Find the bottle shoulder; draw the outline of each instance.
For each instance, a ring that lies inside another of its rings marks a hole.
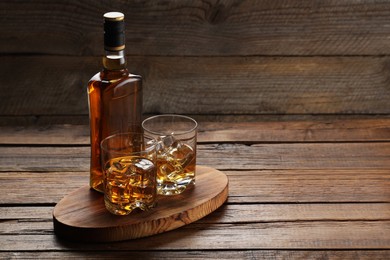
[[[108,74],[102,71],[97,73],[89,80],[88,85],[90,85],[96,82],[100,82],[106,84],[113,84],[121,82],[142,82],[142,77],[139,75],[137,75],[129,73],[121,76],[122,77],[108,78],[105,76]]]
[[[131,78],[138,79],[142,80],[142,76],[134,74],[129,73],[128,77]]]
[[[94,76],[93,75],[89,81],[90,82],[97,81],[101,81],[100,72],[96,73]]]
[[[100,89],[98,90],[105,92],[117,91],[121,91],[124,89],[130,89],[127,91],[136,92],[142,91],[142,77],[138,75],[128,74],[122,77],[114,79],[108,80],[103,77],[101,72],[99,72],[90,79],[88,83],[88,92],[91,93],[96,89]]]

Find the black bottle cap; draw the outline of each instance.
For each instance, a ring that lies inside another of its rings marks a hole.
[[[119,12],[109,12],[104,14],[104,46],[105,50],[112,51],[119,51],[125,49],[125,33],[124,14]]]

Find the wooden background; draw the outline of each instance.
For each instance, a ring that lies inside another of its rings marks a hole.
[[[103,51],[102,32],[102,16],[105,11],[119,10],[126,14],[126,50],[130,71],[144,77],[144,114],[169,113],[179,113],[212,117],[216,120],[224,120],[225,116],[235,114],[242,115],[242,119],[253,120],[263,117],[322,115],[356,115],[361,116],[388,115],[390,111],[390,1],[370,0],[359,1],[351,0],[323,1],[303,0],[221,1],[213,0],[193,1],[187,0],[165,1],[64,1],[52,0],[30,1],[10,1],[0,0],[0,125],[26,124],[80,123],[88,125],[88,115],[86,85],[90,77],[100,70]]]
[[[140,259],[210,258],[219,259],[291,259],[390,259],[390,173],[390,0],[155,0],[151,1],[109,0],[0,0],[0,186],[3,192],[0,198],[0,258],[94,258],[115,257],[124,258],[134,255]],[[159,113],[185,113],[199,119],[197,164],[213,167],[226,173],[229,178],[229,200],[221,209],[197,222],[172,232],[142,240],[97,245],[66,242],[57,239],[53,232],[52,213],[54,205],[67,194],[88,183],[90,150],[86,85],[91,76],[100,70],[103,51],[102,16],[105,11],[120,10],[126,14],[127,57],[130,71],[144,77],[144,116]]]

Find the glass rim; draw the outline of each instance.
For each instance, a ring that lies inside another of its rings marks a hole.
[[[146,137],[152,141],[152,144],[143,150],[134,152],[131,152],[131,154],[135,154],[148,153],[154,150],[156,150],[155,149],[157,145],[157,139],[150,135],[138,132],[119,132],[121,133],[116,133],[108,136],[103,139],[100,143],[100,149],[103,151],[111,153],[120,154],[124,152],[111,151],[108,148],[104,146],[104,143],[106,143],[110,140],[113,140],[113,138],[121,136],[128,136],[132,134],[139,135]]]
[[[163,132],[153,131],[148,128],[144,126],[147,121],[155,120],[153,119],[160,118],[170,118],[168,117],[175,118],[181,118],[186,119],[194,123],[194,126],[188,130],[186,130],[172,133],[175,135],[183,135],[188,134],[194,131],[198,128],[198,124],[196,120],[188,116],[179,114],[159,114],[161,115],[156,115],[146,118],[142,123],[142,128],[146,131],[152,134],[162,136],[166,136],[166,134],[161,133]]]

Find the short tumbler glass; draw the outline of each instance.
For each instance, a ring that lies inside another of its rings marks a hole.
[[[188,187],[195,184],[196,153],[197,131],[198,124],[195,120],[187,116],[170,114],[165,114],[150,117],[144,120],[142,124],[145,133],[154,137],[157,141],[157,193],[163,195],[171,195],[180,194]]]
[[[147,210],[155,206],[157,193],[157,186],[156,147],[156,141],[153,137],[137,132],[113,134],[101,141],[101,156],[104,180],[104,199],[106,208],[112,213],[118,215],[127,215],[135,209]]]

